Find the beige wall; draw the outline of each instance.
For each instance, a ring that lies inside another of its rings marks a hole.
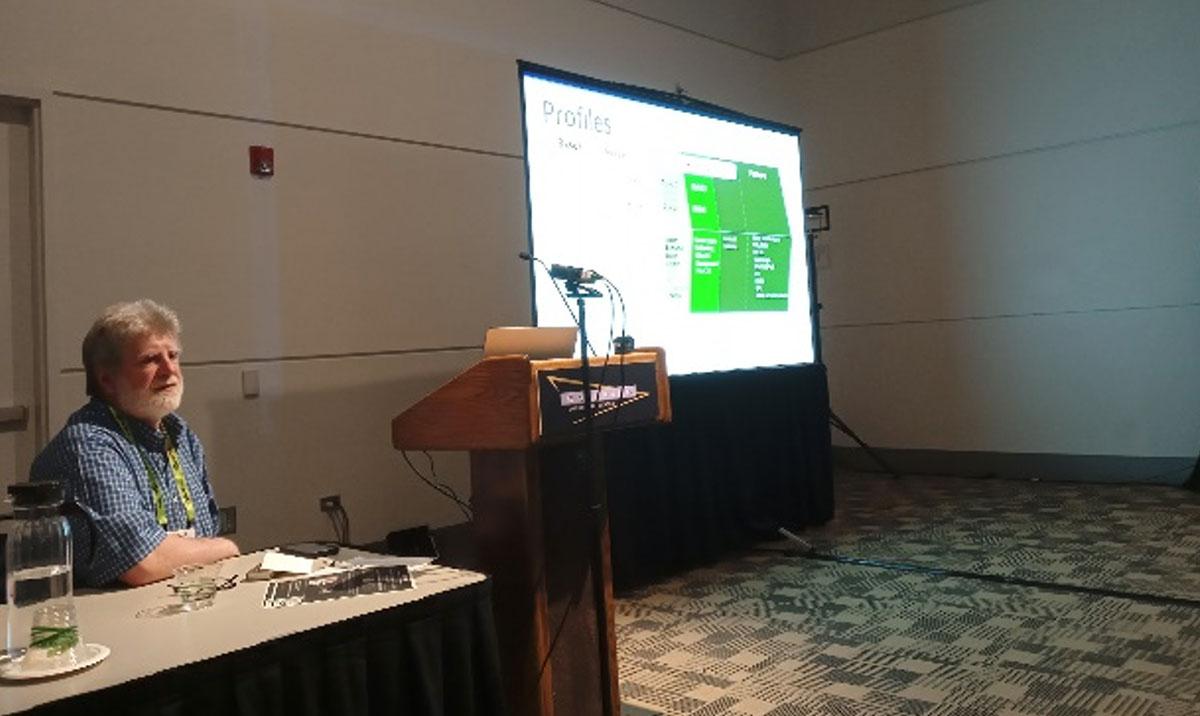
[[[808,203],[831,205],[833,230],[820,240],[824,346],[834,408],[862,437],[878,447],[1192,458],[1200,447],[1200,121],[1200,4],[1191,0],[989,1],[801,56],[783,65],[785,90],[806,136]]]
[[[94,315],[111,301],[146,295],[172,304],[183,318],[187,391],[182,412],[203,437],[219,501],[239,507],[239,539],[246,548],[334,534],[317,507],[318,496],[339,492],[351,516],[355,541],[378,539],[394,528],[461,521],[457,508],[416,481],[390,446],[389,418],[478,358],[483,331],[491,325],[529,322],[528,268],[514,256],[526,246],[525,207],[516,59],[523,58],[583,73],[666,89],[681,84],[698,97],[779,118],[782,107],[770,89],[772,62],[584,0],[489,2],[66,2],[31,0],[0,5],[0,85],[45,91],[45,227],[50,423],[53,432],[84,399],[77,344]],[[277,175],[268,181],[249,177],[247,147],[254,143],[275,147]],[[469,494],[464,455],[438,454],[439,477]],[[263,394],[252,400],[241,396],[241,371],[259,370]]]

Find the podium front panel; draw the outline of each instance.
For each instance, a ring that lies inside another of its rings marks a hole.
[[[590,366],[588,383],[591,394],[593,422],[595,429],[600,430],[655,422],[659,417],[659,384],[656,364],[652,362]],[[537,374],[541,438],[548,439],[582,436],[585,430],[586,417],[584,399],[584,382],[580,366],[541,369]]]

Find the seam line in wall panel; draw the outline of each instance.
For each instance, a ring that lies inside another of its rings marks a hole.
[[[907,19],[823,44],[781,54],[766,52],[698,31],[689,27],[643,13],[603,0],[589,0],[594,3],[623,13],[722,45],[747,52],[756,56],[780,62],[791,60],[807,54],[854,41],[923,20],[985,3],[992,0],[977,0],[923,15]]]
[[[821,330],[909,325],[966,322],[1005,319],[1047,317],[1070,315],[1085,315],[1171,309],[1192,308],[1200,307],[1200,301],[1188,303],[1117,307],[1054,311],[951,317],[851,323],[840,323],[821,325]]]
[[[795,59],[811,53],[841,45],[917,22],[983,4],[992,0],[976,0],[971,2],[903,20],[895,23],[829,42],[825,44],[803,49],[792,53],[774,58],[783,61]]]
[[[402,350],[351,352],[345,353],[290,355],[272,357],[261,357],[234,359],[220,359],[190,362],[186,361],[181,362],[181,366],[190,368],[197,367],[215,367],[235,365],[285,363],[327,360],[336,360],[432,354],[483,350],[481,345],[466,345]],[[82,374],[84,370],[80,367],[60,369],[60,375]]]
[[[818,186],[809,187],[805,192],[813,192],[934,171],[1020,156],[1046,152],[1051,152],[1091,144],[1143,136],[1192,127],[1200,126],[1200,118],[1142,129],[1132,130],[1037,147],[931,165],[866,177],[835,182]]]
[[[595,4],[679,31],[697,37],[719,44],[746,52],[753,55],[778,62],[786,58],[784,56],[767,53],[695,30],[681,25],[629,9],[604,0],[589,0]]]
[[[388,142],[488,156],[513,159],[523,159],[523,155],[456,145],[405,138],[388,135],[255,117],[128,100],[62,91],[54,91],[55,96],[86,101],[167,112],[293,129]]]

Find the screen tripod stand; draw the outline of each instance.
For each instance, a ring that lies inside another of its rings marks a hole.
[[[830,212],[828,204],[805,208],[806,229],[805,234],[809,271],[810,293],[813,302],[811,311],[814,337],[814,347],[815,361],[822,364],[820,334],[820,312],[822,305],[818,299],[817,271],[815,263],[815,242],[817,234],[830,230]],[[891,466],[882,456],[859,437],[847,423],[830,408],[829,413],[829,424],[857,443],[876,464],[885,472],[898,479],[903,475]]]

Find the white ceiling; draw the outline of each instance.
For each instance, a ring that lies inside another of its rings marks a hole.
[[[591,0],[608,7],[775,59],[783,59],[899,25],[988,0]]]

